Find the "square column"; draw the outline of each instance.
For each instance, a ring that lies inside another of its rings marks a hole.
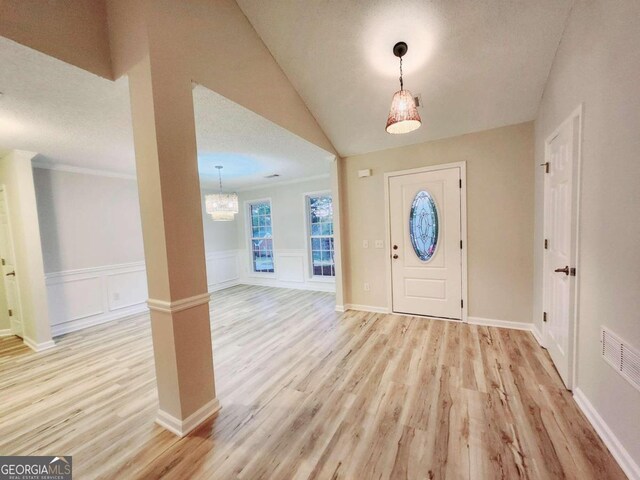
[[[152,333],[159,402],[157,423],[182,437],[219,409],[215,391],[205,256],[191,80],[168,70],[170,65],[155,64],[148,55],[129,71],[129,79],[139,193],[151,316]]]

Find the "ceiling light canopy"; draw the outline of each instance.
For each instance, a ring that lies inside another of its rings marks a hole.
[[[206,195],[206,211],[214,221],[230,221],[234,220],[234,216],[238,213],[238,197],[236,193],[223,193],[222,191],[221,170],[224,166],[215,166],[219,174],[219,193]]]
[[[400,90],[394,94],[386,126],[386,132],[393,134],[401,134],[408,133],[419,128],[422,122],[416,106],[415,100],[411,92],[403,88],[402,63],[402,57],[406,54],[408,47],[405,42],[398,42],[393,48],[394,55],[398,57],[400,61]]]

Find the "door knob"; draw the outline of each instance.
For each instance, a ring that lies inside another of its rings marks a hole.
[[[7,272],[6,276],[15,276],[15,271],[13,271],[8,273]]]
[[[556,274],[557,273],[564,273],[568,276],[570,272],[569,266],[565,266],[564,268],[561,268],[555,269]]]
[[[393,256],[393,259],[397,259],[398,257],[397,253],[396,255],[395,253]]]

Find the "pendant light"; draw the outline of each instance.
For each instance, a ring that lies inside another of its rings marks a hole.
[[[393,48],[394,55],[399,58],[400,64],[400,90],[394,94],[386,126],[386,131],[391,134],[401,134],[408,133],[421,127],[421,119],[416,106],[415,100],[410,91],[403,89],[402,62],[402,57],[406,54],[408,47],[405,42],[398,42]]]
[[[224,166],[215,166],[219,174],[219,193],[206,195],[206,211],[214,221],[230,221],[234,220],[234,215],[238,213],[238,197],[236,193],[223,193],[222,189],[221,170]]]

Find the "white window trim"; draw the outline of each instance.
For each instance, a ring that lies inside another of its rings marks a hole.
[[[245,222],[245,243],[248,249],[248,257],[249,263],[247,275],[248,277],[259,278],[276,278],[277,267],[275,241],[274,242],[275,233],[273,209],[273,203],[270,196],[269,197],[261,198],[246,200],[243,203]],[[274,268],[274,272],[258,272],[254,271],[252,241],[252,225],[250,209],[251,204],[269,202],[271,209],[271,219],[273,258]]]
[[[313,274],[313,266],[311,246],[311,237],[310,218],[309,203],[308,198],[314,196],[327,195],[331,196],[333,204],[333,192],[329,189],[324,190],[308,192],[303,193],[303,200],[304,204],[303,213],[304,219],[303,223],[305,244],[307,275],[307,281],[310,282],[326,283],[335,284],[335,276],[317,276]],[[332,237],[334,240],[334,263],[335,261],[335,224],[334,227],[334,233]]]

